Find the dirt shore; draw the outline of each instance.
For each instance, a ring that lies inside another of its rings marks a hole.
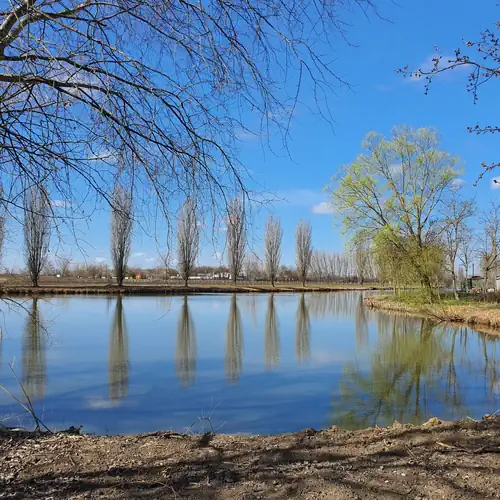
[[[275,287],[268,285],[233,285],[229,284],[215,285],[194,285],[186,287],[179,285],[153,285],[141,284],[139,285],[128,285],[120,287],[112,285],[55,285],[35,287],[27,286],[11,286],[7,285],[0,287],[0,296],[22,296],[87,294],[88,295],[113,295],[117,294],[130,295],[183,295],[206,294],[249,293],[297,293],[347,291],[356,291],[379,290],[384,289],[373,285],[365,286],[343,284],[335,285],[307,285],[303,287],[299,285],[284,285],[280,284]]]
[[[462,323],[477,328],[484,332],[498,335],[500,332],[500,306],[494,304],[482,303],[469,303],[454,305],[438,304],[415,306],[403,303],[384,297],[365,297],[365,302],[368,307],[388,311],[422,317],[427,317],[439,322]]]
[[[294,434],[264,437],[242,437],[221,435],[187,436],[166,432],[134,436],[95,437],[65,434],[35,436],[11,431],[0,432],[0,498],[27,499],[149,498],[154,499],[260,499],[283,500],[292,498],[313,500],[326,499],[346,500],[363,499],[471,499],[500,498],[500,419],[491,418],[477,422],[443,424],[434,419],[419,427],[405,426],[396,423],[388,428],[349,432],[335,428],[318,432],[311,429]]]

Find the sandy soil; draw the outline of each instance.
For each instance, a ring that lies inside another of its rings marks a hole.
[[[334,428],[319,432],[309,429],[295,434],[264,437],[241,437],[221,435],[187,436],[166,432],[134,436],[96,437],[62,434],[37,436],[7,431],[0,435],[0,498],[25,499],[149,498],[154,499],[283,499],[419,499],[473,499],[500,498],[500,419],[491,418],[480,422],[442,424],[434,419],[420,427],[404,426],[396,423],[392,427],[351,432]]]

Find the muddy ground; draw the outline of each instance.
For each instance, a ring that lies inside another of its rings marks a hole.
[[[0,434],[0,498],[23,499],[149,498],[154,499],[311,499],[447,499],[500,498],[500,419],[490,419],[475,423],[437,424],[433,419],[421,427],[395,425],[389,428],[349,432],[335,428],[319,432],[307,430],[295,434],[264,437],[242,437],[221,435],[187,436],[166,432],[134,436],[97,437],[63,434],[37,436],[9,431]]]

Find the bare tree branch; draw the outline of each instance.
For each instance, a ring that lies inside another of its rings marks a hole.
[[[87,217],[104,202],[112,206],[115,177],[120,168],[133,179],[133,199],[144,204],[145,213],[161,213],[171,225],[172,201],[192,196],[201,212],[216,217],[227,211],[228,193],[236,191],[250,197],[247,172],[234,156],[239,133],[257,123],[256,136],[267,137],[278,130],[286,146],[289,126],[304,82],[311,86],[319,113],[324,114],[326,92],[346,83],[334,73],[328,54],[317,48],[329,43],[332,33],[345,38],[344,12],[358,6],[365,12],[372,7],[371,0],[302,1],[292,0],[207,1],[129,0],[16,0],[0,11],[0,176],[4,186],[3,200],[12,215],[18,217],[25,191],[40,175],[50,196],[67,202],[52,215],[64,221]],[[117,167],[117,151],[124,152],[125,163]]]

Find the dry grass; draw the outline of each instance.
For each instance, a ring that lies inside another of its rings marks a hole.
[[[25,285],[3,283],[0,289],[0,296],[19,295],[46,295],[69,294],[116,294],[151,295],[178,295],[212,293],[284,293],[321,292],[366,290],[377,290],[384,289],[380,285],[372,284],[364,285],[337,283],[308,283],[305,287],[297,283],[288,283],[278,284],[274,287],[267,283],[238,282],[235,286],[229,282],[194,283],[187,287],[180,284],[172,284],[132,281],[121,287],[107,283],[68,281],[62,282],[43,283],[37,288]]]
[[[440,321],[466,324],[471,326],[480,327],[483,332],[485,328],[492,329],[488,333],[500,334],[500,306],[495,304],[474,302],[475,303],[451,304],[411,304],[384,297],[366,297],[365,302],[369,307],[408,314],[416,316],[425,316]]]

